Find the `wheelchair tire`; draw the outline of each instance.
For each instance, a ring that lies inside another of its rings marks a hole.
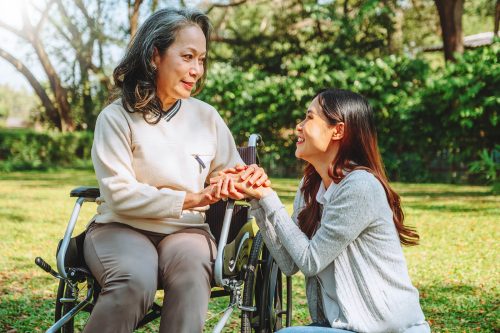
[[[55,322],[56,322],[72,309],[75,307],[75,302],[62,303],[60,300],[62,297],[68,298],[72,297],[73,292],[72,287],[67,284],[62,280],[60,279],[56,298],[55,315]],[[74,319],[70,319],[57,333],[74,333]]]
[[[247,333],[256,332],[261,333],[274,332],[283,327],[283,316],[286,315],[286,326],[290,326],[291,314],[291,281],[288,277],[286,281],[287,308],[283,311],[283,295],[282,274],[278,266],[263,244],[262,236],[259,232],[254,239],[248,262],[248,268],[244,286],[242,305],[249,307],[254,307],[256,311],[248,311],[242,310],[241,321],[241,333]]]

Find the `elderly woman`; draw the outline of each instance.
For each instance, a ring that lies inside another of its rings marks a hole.
[[[207,16],[198,11],[190,9],[164,9],[155,13],[145,21],[138,31],[121,62],[114,71],[114,78],[120,97],[105,108],[98,117],[95,130],[92,158],[101,193],[97,213],[89,225],[84,244],[85,261],[103,289],[83,332],[132,332],[153,303],[156,290],[160,284],[166,292],[160,324],[160,332],[202,332],[211,288],[212,268],[216,248],[205,219],[204,211],[219,198],[221,183],[203,188],[207,177],[217,175],[218,171],[242,163],[229,130],[215,109],[207,104],[191,97],[203,87],[206,71],[210,26]],[[266,181],[257,172],[253,177],[258,184]]]

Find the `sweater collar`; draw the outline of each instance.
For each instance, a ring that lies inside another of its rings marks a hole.
[[[321,204],[324,205],[329,202],[334,191],[339,185],[332,182],[328,188],[327,190],[324,185],[323,181],[322,181],[319,187],[316,197],[316,201]]]

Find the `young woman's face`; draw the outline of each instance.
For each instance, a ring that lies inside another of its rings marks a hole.
[[[296,126],[297,140],[295,153],[296,157],[312,163],[329,157],[329,148],[334,141],[332,139],[336,131],[335,125],[330,125],[322,110],[317,97],[312,102],[307,110],[305,119]]]
[[[194,88],[196,83],[202,76],[204,72],[204,61],[206,54],[206,41],[205,36],[200,27],[196,25],[192,25],[180,29],[177,33],[176,38],[172,45],[165,51],[163,55],[159,55],[156,50],[154,55],[153,60],[157,68],[157,75],[156,79],[157,89],[157,94],[164,103],[166,101],[173,102],[178,99],[182,99],[190,97],[191,93]]]

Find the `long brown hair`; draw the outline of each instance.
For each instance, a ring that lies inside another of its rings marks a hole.
[[[373,111],[365,98],[358,94],[343,89],[327,89],[317,94],[318,101],[331,126],[340,122],[345,123],[344,130],[344,135],[340,142],[339,150],[329,169],[329,175],[335,183],[339,183],[345,176],[344,171],[365,170],[373,174],[381,183],[385,191],[387,199],[393,213],[393,219],[402,245],[418,245],[419,237],[415,229],[404,225],[404,216],[399,195],[393,190],[389,184],[378,147]],[[320,206],[315,198],[322,180],[319,174],[311,164],[307,164],[304,171],[304,180],[301,187],[305,200],[305,206],[298,215],[299,227],[310,239],[315,234],[320,218]]]

